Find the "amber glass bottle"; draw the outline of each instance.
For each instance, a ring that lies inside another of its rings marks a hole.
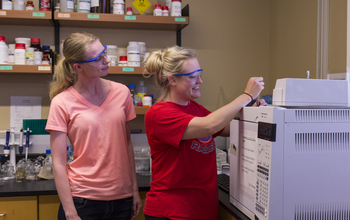
[[[91,0],[91,7],[90,12],[93,13],[110,13],[110,0]]]

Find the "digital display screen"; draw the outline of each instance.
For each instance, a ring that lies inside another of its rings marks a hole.
[[[266,140],[273,142],[277,141],[276,140],[276,124],[260,122],[258,122],[258,138]]]

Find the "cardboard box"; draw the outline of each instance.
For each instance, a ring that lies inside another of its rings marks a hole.
[[[153,15],[153,11],[155,6],[156,3],[157,5],[157,0],[125,0],[125,11],[127,7],[132,7],[133,13],[135,15]]]

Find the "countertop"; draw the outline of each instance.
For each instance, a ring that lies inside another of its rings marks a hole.
[[[5,184],[0,185],[0,197],[23,196],[27,196],[50,195],[56,195],[57,193],[55,185],[54,180],[45,180],[41,179],[36,181],[31,181],[25,180],[21,182],[17,182],[14,180],[8,180],[3,183]],[[238,220],[250,220],[246,216],[230,203],[229,198],[229,194],[218,188],[219,192],[219,204],[223,207],[234,217]],[[137,174],[137,181],[139,188],[139,192],[145,191],[149,191],[150,189],[151,176],[141,175]]]

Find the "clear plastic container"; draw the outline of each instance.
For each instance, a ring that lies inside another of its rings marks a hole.
[[[117,46],[115,45],[107,45],[107,50],[106,48],[107,54],[107,56],[110,61],[112,61],[108,64],[109,66],[115,66],[116,64],[116,62],[118,58],[117,53]],[[113,62],[114,60],[114,65],[113,65],[112,60]]]
[[[43,171],[43,175],[47,178],[49,178],[47,179],[53,178],[53,167],[51,155],[51,151],[52,150],[48,149],[46,151],[46,157],[44,161]]]
[[[60,11],[63,12],[74,12],[74,1],[72,0],[61,0],[60,3]]]
[[[134,150],[135,164],[135,168],[137,173],[149,173],[150,171],[150,149],[147,147],[135,147]]]
[[[144,86],[144,81],[139,81],[139,85],[136,90],[137,91],[137,95],[141,98],[141,103],[142,101],[142,100],[145,94],[146,96],[147,92],[147,88],[148,87]]]

